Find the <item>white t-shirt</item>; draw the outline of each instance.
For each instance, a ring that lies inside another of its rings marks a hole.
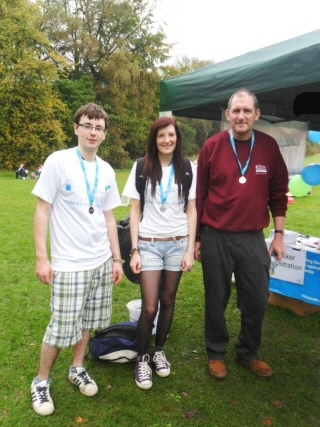
[[[32,193],[52,205],[49,218],[52,266],[55,271],[82,271],[95,268],[99,266],[112,256],[108,237],[104,211],[111,210],[119,206],[121,202],[115,178],[115,172],[108,163],[97,157],[99,169],[98,184],[93,206],[94,214],[89,213],[90,204],[84,174],[75,148],[54,152],[47,159],[43,166],[40,177],[35,186]],[[93,189],[96,175],[96,163],[83,161],[86,171],[90,188]]]
[[[142,237],[161,237],[184,236],[188,234],[188,221],[186,213],[184,211],[184,197],[178,198],[178,187],[173,178],[168,198],[165,204],[166,209],[163,213],[160,209],[161,204],[160,191],[160,185],[156,186],[155,198],[151,194],[151,184],[146,185],[145,200],[142,221],[139,222],[139,235]],[[128,198],[140,200],[140,196],[136,188],[135,182],[136,168],[137,163],[135,161],[122,194]],[[196,176],[197,170],[195,164],[191,162],[193,177],[189,193],[188,200],[192,200],[196,198]],[[171,168],[171,166],[161,168],[163,174],[162,179],[163,190],[166,194]]]

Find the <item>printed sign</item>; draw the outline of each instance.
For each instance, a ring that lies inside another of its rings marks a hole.
[[[304,283],[304,278],[306,262],[306,251],[302,250],[296,249],[286,246],[286,251],[281,261],[276,261],[276,264],[274,270],[273,278],[301,285],[305,284]]]

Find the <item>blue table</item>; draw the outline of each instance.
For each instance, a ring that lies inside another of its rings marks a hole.
[[[304,278],[303,283],[299,284],[293,283],[289,281],[278,279],[270,276],[270,291],[306,302],[306,303],[320,306],[320,251],[308,250],[306,246],[300,247],[296,245],[287,245],[290,247],[294,247],[301,251],[306,250],[306,255]]]

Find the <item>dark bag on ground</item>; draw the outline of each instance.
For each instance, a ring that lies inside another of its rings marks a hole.
[[[137,357],[137,340],[136,336],[137,324],[136,322],[121,322],[109,326],[93,335],[90,340],[89,347],[90,354],[96,359],[104,360],[117,363],[125,363],[135,361]]]
[[[132,283],[136,284],[140,284],[140,275],[133,273],[130,264],[130,255],[131,247],[130,224],[130,214],[125,219],[117,222],[118,233],[121,257],[124,261],[123,270],[126,276]]]

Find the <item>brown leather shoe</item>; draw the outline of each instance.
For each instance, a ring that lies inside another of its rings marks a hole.
[[[209,363],[209,372],[210,374],[213,378],[221,380],[226,378],[227,374],[227,371],[226,366],[224,360],[210,360]]]
[[[238,358],[236,358],[236,361],[242,365],[248,367],[252,372],[261,377],[268,378],[272,376],[273,374],[272,368],[267,364],[261,360],[259,359],[255,359],[248,361]]]

